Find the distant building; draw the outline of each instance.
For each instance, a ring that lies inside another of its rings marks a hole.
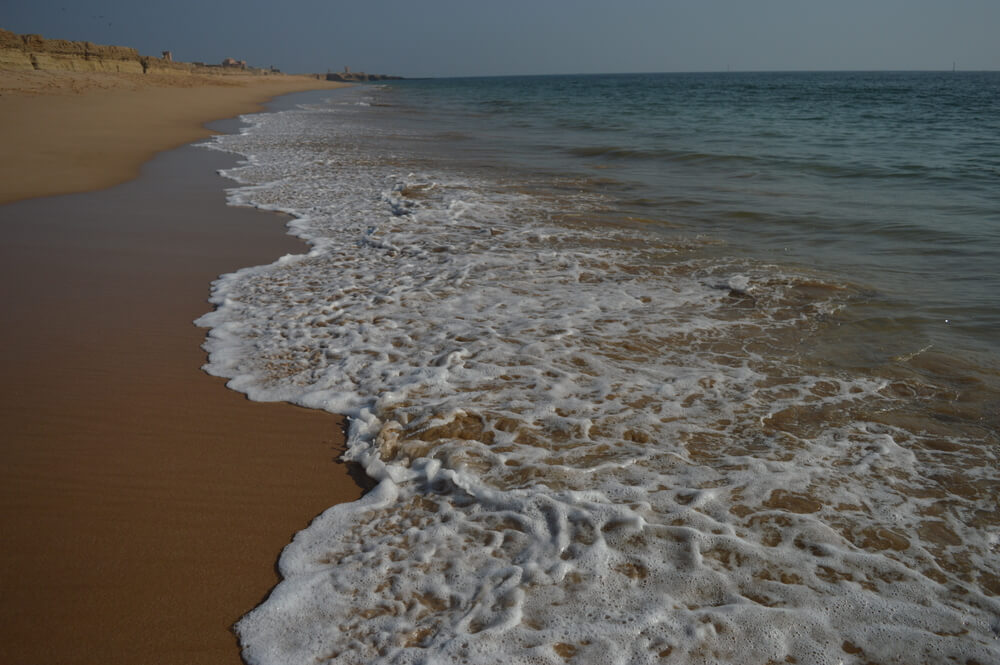
[[[172,52],[168,50],[162,52],[162,59],[168,62],[172,61]]]
[[[222,62],[222,66],[224,67],[241,68],[246,69],[246,60],[237,60],[230,57],[226,57]]]

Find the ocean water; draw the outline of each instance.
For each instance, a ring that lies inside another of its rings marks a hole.
[[[242,133],[215,137],[210,146],[242,155],[229,202],[292,213],[291,230],[311,243],[309,252],[223,276],[214,284],[206,369],[256,400],[281,400],[351,416],[346,460],[359,464],[378,485],[357,503],[332,507],[296,536],[278,562],[285,581],[236,626],[248,663],[965,663],[1000,661],[1000,73],[624,74],[620,75],[408,81],[302,95],[282,110],[247,117]]]

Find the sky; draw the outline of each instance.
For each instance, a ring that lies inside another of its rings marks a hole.
[[[234,0],[32,0],[0,0],[0,28],[48,37],[136,47],[145,56],[171,50],[177,60],[217,63],[227,56],[247,60],[252,66],[275,66],[287,72],[321,72],[344,69],[409,76],[456,76],[577,73],[772,70],[930,70],[1000,70],[1000,0],[629,0],[509,0],[486,2],[478,0]]]

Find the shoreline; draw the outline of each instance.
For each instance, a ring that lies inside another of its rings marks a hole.
[[[329,506],[358,498],[362,491],[338,458],[343,446],[343,418],[284,404],[253,403],[202,371],[204,331],[192,321],[209,310],[209,283],[222,273],[305,251],[304,243],[286,234],[282,217],[253,209],[226,206],[223,189],[228,183],[214,172],[235,162],[234,155],[188,145],[158,154],[142,167],[140,177],[105,190],[24,200],[0,206],[0,276],[13,287],[2,296],[8,324],[0,329],[0,351],[7,378],[0,390],[0,413],[5,426],[4,465],[0,473],[0,510],[3,532],[0,660],[10,662],[111,663],[242,663],[231,626],[269,594],[279,579],[274,564],[293,535]],[[212,132],[199,123],[183,130],[203,136]]]

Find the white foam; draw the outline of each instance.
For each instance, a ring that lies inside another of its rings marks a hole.
[[[844,303],[835,286],[811,293],[814,278],[759,264],[707,258],[683,244],[638,235],[638,231],[575,221],[603,206],[597,194],[546,196],[545,188],[428,168],[381,137],[351,96],[343,102],[255,116],[240,135],[216,137],[214,146],[246,155],[246,162],[226,174],[239,182],[229,201],[292,213],[292,230],[312,243],[309,253],[223,276],[213,287],[214,310],[197,321],[210,329],[208,370],[257,400],[284,400],[351,416],[347,454],[380,484],[360,502],[332,507],[298,535],[279,560],[284,582],[237,626],[248,662],[536,663],[591,662],[761,663],[793,656],[801,663],[853,662],[846,643],[878,662],[997,661],[997,601],[946,564],[964,557],[972,569],[996,569],[996,541],[970,524],[969,515],[988,507],[990,496],[952,502],[931,519],[933,476],[942,470],[913,452],[921,433],[864,418],[895,406],[884,379],[827,373],[798,364],[811,333]],[[953,548],[921,540],[930,521],[962,542]],[[995,480],[995,468],[971,470]]]

